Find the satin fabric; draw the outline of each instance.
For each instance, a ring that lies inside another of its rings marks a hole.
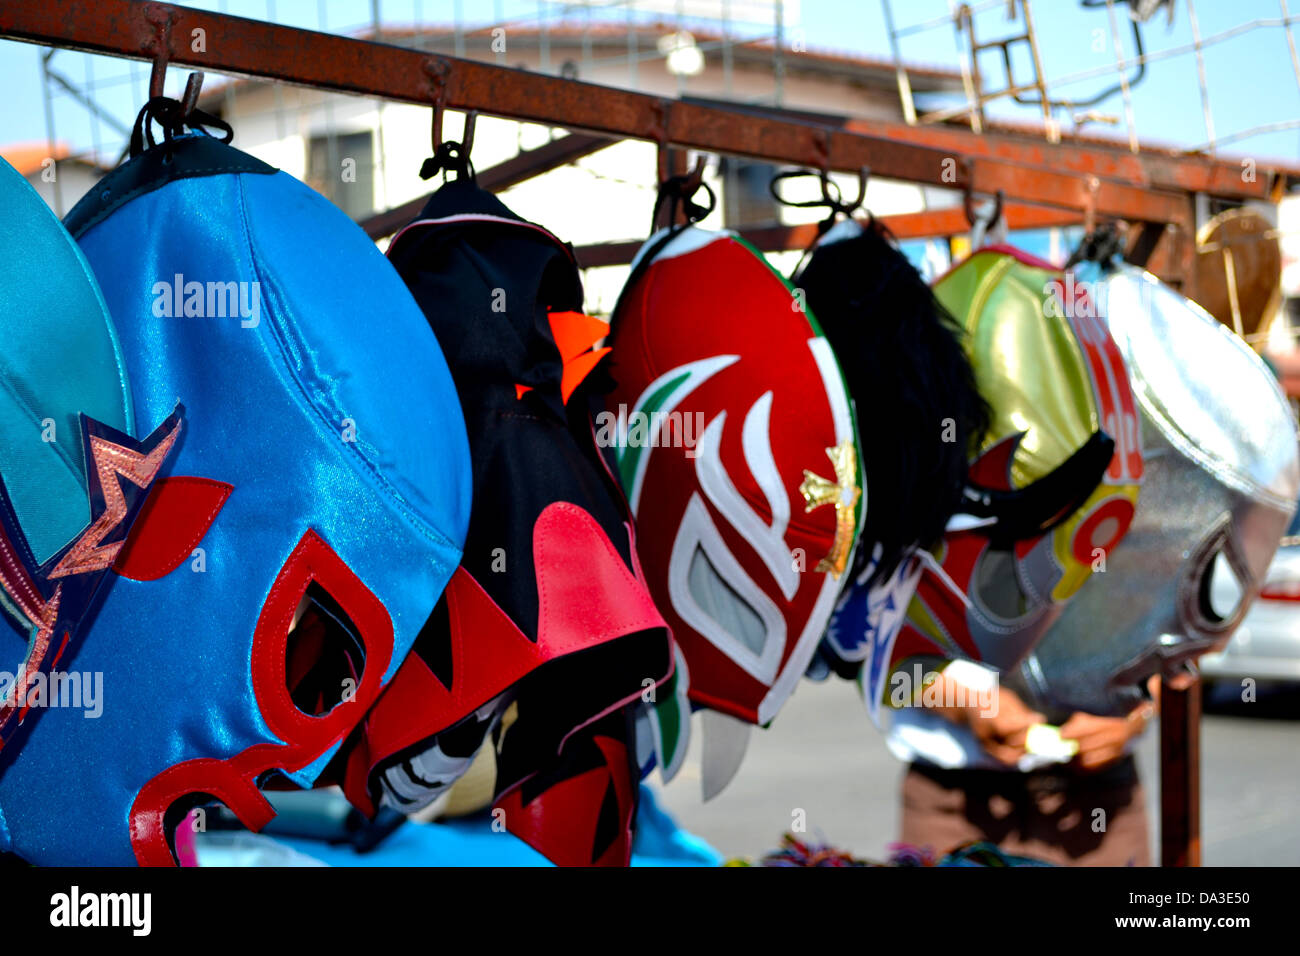
[[[1300,463],[1295,422],[1275,378],[1261,359],[1238,337],[1195,304],[1141,269],[1123,264],[1104,272],[1092,262],[1079,269],[1079,280],[1092,283],[1105,303],[1109,327],[1126,359],[1140,413],[1149,471],[1131,531],[1108,561],[1106,569],[1077,596],[1039,646],[1012,676],[1012,684],[1045,709],[1119,715],[1126,713],[1146,699],[1142,685],[1152,673],[1175,675],[1197,656],[1226,644],[1256,597],[1300,495]],[[1243,592],[1235,608],[1214,608],[1208,601],[1212,574],[1232,573]]]
[[[133,808],[143,787],[186,760],[232,758],[259,744],[283,744],[262,713],[249,676],[254,630],[279,572],[308,532],[314,532],[377,600],[392,626],[392,653],[382,661],[385,683],[400,665],[460,558],[469,512],[470,481],[467,440],[456,394],[436,340],[401,281],[362,231],[326,200],[284,173],[241,173],[179,178],[128,201],[78,237],[118,323],[139,416],[158,421],[181,397],[188,417],[172,472],[229,484],[233,489],[202,540],[204,570],[189,560],[158,581],[117,580],[89,637],[69,667],[104,673],[104,710],[99,720],[65,708],[48,712],[0,782],[6,824],[5,847],[40,863],[125,864],[140,857],[132,842]],[[261,318],[159,316],[157,284],[178,281],[256,284]],[[312,784],[340,742],[342,734],[303,765],[277,768],[301,787]],[[196,136],[177,140],[178,156]]]
[[[0,318],[3,346],[0,350],[0,474],[37,563],[42,563],[85,527],[89,514],[78,414],[82,413],[129,435],[136,432],[120,347],[105,304],[82,253],[57,218],[23,176],[0,159],[0,262]]]
[[[1008,247],[989,247],[976,253],[935,283],[935,295],[962,322],[978,387],[992,411],[991,426],[980,447],[972,450],[971,483],[1006,493],[1025,488],[1060,468],[1099,431],[1114,443],[1110,461],[1086,499],[1047,531],[994,548],[984,527],[961,514],[952,522],[936,555],[940,567],[926,567],[892,654],[891,666],[908,657],[970,658],[1000,670],[1015,667],[1038,643],[1065,606],[1119,544],[1131,523],[1142,480],[1143,460],[1135,407],[1124,363],[1085,288],[1073,286],[1059,269]]]
[[[702,729],[705,742],[702,776],[706,799],[720,791],[738,767],[751,726],[772,721],[808,667],[847,575],[869,496],[859,462],[857,421],[837,360],[811,313],[802,310],[787,282],[757,251],[734,236],[688,227],[673,236],[660,231],[643,246],[613,317],[611,374],[617,384],[608,401],[609,429],[625,491],[638,523],[638,552],[651,592],[670,627],[686,667],[640,713],[638,763],[644,771],[654,753],[666,780],[681,766],[690,736],[690,705],[715,712]]]

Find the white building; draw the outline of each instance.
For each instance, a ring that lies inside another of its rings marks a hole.
[[[818,117],[901,120],[894,67],[882,61],[792,49],[777,55],[770,43],[722,45],[717,37],[683,35],[674,25],[640,25],[631,31],[622,26],[491,28],[465,33],[385,30],[379,38],[385,42],[664,96],[779,106]],[[417,172],[431,150],[431,108],[250,80],[237,80],[205,90],[200,104],[233,125],[236,146],[312,185],[358,221],[432,192],[439,180],[421,181]],[[623,141],[501,192],[502,200],[521,216],[543,224],[574,245],[644,238],[649,231],[657,176],[657,151],[651,142]],[[767,192],[774,166],[728,157],[710,168],[706,178],[719,197],[719,208],[703,224],[709,228],[816,221],[819,211],[779,206]],[[481,116],[477,123],[471,160],[480,172],[567,131]],[[940,191],[874,179],[868,186],[867,207],[882,215],[912,212],[953,201]],[[607,314],[627,273],[625,266],[586,270],[587,310]],[[910,75],[916,94],[961,92],[960,74],[941,70],[912,69]],[[783,191],[790,198],[810,198],[818,187],[811,181],[796,181]],[[443,137],[456,140],[461,130],[460,113],[448,113]],[[776,267],[789,271],[799,253],[773,256]],[[856,192],[855,178],[837,176],[850,196]]]
[[[73,156],[65,143],[41,143],[19,143],[0,146],[0,156],[26,178],[45,202],[53,209],[68,210],[108,171],[83,157]]]

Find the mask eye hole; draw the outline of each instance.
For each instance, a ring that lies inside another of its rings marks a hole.
[[[735,638],[756,655],[761,655],[767,642],[768,634],[762,618],[719,573],[702,548],[697,547],[692,555],[688,572],[688,587],[697,605],[724,630]]]
[[[1246,611],[1246,587],[1231,555],[1227,523],[1225,519],[1192,552],[1178,590],[1179,617],[1190,637],[1217,638],[1232,631]]]
[[[285,658],[285,680],[292,704],[306,716],[321,717],[356,693],[364,671],[365,655],[363,642],[358,638],[356,626],[335,600],[316,583],[312,581],[301,599],[288,637]]]
[[[1231,620],[1236,614],[1245,596],[1245,590],[1237,574],[1220,550],[1207,565],[1200,579],[1198,602],[1201,614],[1207,621],[1220,626]]]
[[[1025,615],[1028,609],[1028,601],[1020,586],[1015,564],[1015,554],[1009,550],[988,548],[978,558],[972,583],[972,590],[980,603],[994,615],[1005,620],[1015,620]]]

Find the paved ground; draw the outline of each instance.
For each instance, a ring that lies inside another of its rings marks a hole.
[[[805,810],[809,831],[865,857],[884,859],[898,828],[897,792],[902,770],[872,726],[853,686],[841,680],[818,685],[804,681],[768,731],[755,731],[743,766],[726,791],[707,805],[700,800],[697,740],[683,772],[663,792],[664,802],[682,825],[713,843],[723,854],[753,856],[772,846],[790,826],[795,809]],[[1205,865],[1300,865],[1300,685],[1260,690],[1259,701],[1245,705],[1235,698],[1233,688],[1214,689],[1207,696],[1203,732],[1203,849]],[[1147,792],[1153,842],[1158,834],[1158,739],[1154,725],[1141,742],[1137,756]]]

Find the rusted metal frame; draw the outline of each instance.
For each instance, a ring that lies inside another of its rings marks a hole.
[[[1256,168],[1254,176],[1246,177],[1240,163],[1203,157],[1163,154],[1146,146],[1138,156],[1116,146],[1067,141],[1059,145],[997,132],[973,133],[965,129],[940,126],[912,127],[896,123],[850,120],[843,124],[846,131],[869,131],[890,137],[901,136],[915,143],[947,150],[950,154],[994,158],[1021,165],[1056,169],[1175,192],[1203,192],[1226,198],[1267,200],[1279,179],[1300,178],[1300,167]]]
[[[963,207],[946,208],[884,217],[881,219],[897,239],[904,240],[948,237],[968,233],[970,226]],[[1009,230],[1022,230],[1082,225],[1083,217],[1079,211],[1056,209],[1021,203],[1004,202],[1002,216]]]
[[[898,240],[908,240],[947,237],[966,233],[970,228],[961,206],[885,217],[880,218]],[[738,232],[746,241],[765,252],[785,251],[806,249],[817,237],[817,224],[808,224],[744,228]],[[1007,202],[1002,212],[1009,229],[1030,229],[1081,224],[1083,218],[1078,212]],[[579,265],[584,268],[628,264],[641,246],[640,240],[583,245],[575,249]]]
[[[447,109],[478,109],[487,114],[615,136],[654,140],[666,102],[673,102],[665,133],[673,145],[715,152],[741,154],[805,165],[820,165],[824,156],[832,167],[853,170],[868,164],[885,176],[940,183],[940,151],[863,135],[838,134],[828,154],[824,147],[824,129],[813,124],[754,118],[738,110],[702,106],[535,73],[166,4],[108,0],[67,8],[0,0],[0,36],[94,52],[153,61],[160,41],[153,20],[168,17],[171,26],[165,52],[170,64],[268,78],[304,86],[415,103],[432,103],[436,96]],[[204,30],[206,52],[193,52],[190,40],[195,30]]]
[[[98,53],[153,61],[161,69],[169,64],[262,77],[339,92],[485,112],[504,117],[633,138],[655,139],[656,116],[665,116],[664,101],[654,97],[495,66],[165,4],[110,0],[70,7],[0,0],[0,36]],[[1126,184],[1083,179],[1080,175],[1018,166],[985,153],[953,170],[952,150],[919,144],[915,127],[895,138],[756,116],[738,111],[678,102],[664,123],[663,138],[680,146],[845,171],[869,167],[882,177],[988,193],[1003,191],[1010,197],[1138,221],[1190,224],[1185,199]],[[1199,863],[1199,685],[1188,691],[1166,691],[1162,724],[1162,859],[1171,864]],[[974,137],[967,137],[956,153],[977,156]],[[1063,157],[1053,152],[1050,164],[1060,170]],[[1189,230],[1180,259],[1187,259]],[[204,44],[193,42],[203,30]]]
[[[165,4],[109,0],[69,7],[0,0],[0,36],[151,61],[163,53],[171,64],[262,77],[324,89],[414,103],[440,102],[448,108],[477,109],[492,115],[624,137],[652,139],[666,101],[656,97],[472,61],[430,55],[418,51]],[[1084,198],[1077,176],[1044,169],[1027,180],[1016,166],[988,157],[974,164],[969,181],[962,170],[952,172],[949,152],[909,141],[753,115],[737,110],[674,101],[666,123],[667,140],[678,146],[845,171],[869,167],[880,177],[991,193],[1003,188],[1008,196],[1051,206],[1081,209]],[[1170,198],[1131,187],[1107,186],[1096,196],[1097,213],[1133,220],[1168,221]],[[161,18],[171,25],[162,38],[156,24]],[[191,40],[204,30],[201,53]]]
[[[1142,268],[1146,268],[1150,262],[1158,241],[1165,230],[1165,225],[1158,223],[1142,223],[1133,233],[1124,256],[1125,260]]]
[[[570,133],[549,142],[540,147],[522,152],[494,166],[476,172],[476,179],[479,185],[490,191],[500,191],[591,154],[615,142],[609,138],[581,133]],[[378,239],[392,234],[417,216],[430,198],[430,193],[366,218],[359,223],[372,239]]]
[[[1160,854],[1162,866],[1199,866],[1201,862],[1200,811],[1200,743],[1202,688],[1200,679],[1193,679],[1187,687],[1172,687],[1169,681],[1162,682],[1160,705],[1160,805],[1161,809]]]
[[[1099,215],[1133,221],[1179,222],[1185,213],[1185,200],[1180,194],[1103,180],[1098,177],[1059,173],[1052,170],[1016,165],[985,158],[969,159],[969,180],[979,185],[972,187],[976,192],[993,193],[999,191],[1025,202],[1082,210]]]

